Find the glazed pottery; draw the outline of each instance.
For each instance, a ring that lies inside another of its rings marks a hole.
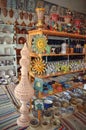
[[[65,23],[68,24],[71,22],[71,16],[70,15],[66,15],[64,18]]]
[[[76,27],[80,28],[81,24],[81,20],[79,19],[74,19],[74,23]]]
[[[39,126],[39,122],[37,118],[34,118],[30,120],[30,126],[33,128],[37,128]]]
[[[38,29],[43,28],[44,25],[43,24],[44,15],[45,9],[43,8],[36,8],[37,18],[38,16],[38,21],[36,25]]]
[[[62,54],[66,54],[66,47],[67,47],[66,43],[62,43],[61,48],[61,52]]]
[[[49,125],[49,122],[47,120],[43,120],[41,124],[41,125],[44,129],[48,129]]]

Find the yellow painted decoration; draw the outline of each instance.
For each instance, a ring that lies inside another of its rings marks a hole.
[[[31,68],[33,73],[35,74],[42,75],[45,71],[46,65],[45,61],[42,60],[42,58],[38,58],[40,57],[36,58],[32,61],[32,67]]]

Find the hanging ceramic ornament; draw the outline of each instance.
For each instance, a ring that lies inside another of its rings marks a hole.
[[[32,50],[37,53],[41,53],[40,54],[45,52],[47,44],[48,40],[47,42],[46,36],[42,34],[37,34],[39,35],[36,35],[33,39],[32,45],[33,43],[32,48]]]
[[[36,58],[33,60],[31,66],[32,64],[31,68],[33,73],[36,74],[41,75],[45,72],[46,64],[44,60],[41,59],[43,58],[38,58],[40,57]]]

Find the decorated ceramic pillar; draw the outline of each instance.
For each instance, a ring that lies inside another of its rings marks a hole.
[[[20,61],[21,71],[21,79],[19,83],[16,87],[14,93],[15,91],[15,97],[20,100],[21,104],[20,111],[21,115],[17,120],[17,124],[22,127],[24,127],[28,126],[30,121],[29,114],[29,107],[27,107],[27,104],[30,100],[34,94],[34,90],[30,83],[30,81],[28,79],[28,69],[30,65],[29,64],[29,52],[27,47],[26,45],[26,43],[21,51],[21,57]]]

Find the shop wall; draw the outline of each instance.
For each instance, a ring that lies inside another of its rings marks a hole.
[[[67,8],[69,7],[71,10],[74,10],[79,12],[86,13],[86,0],[45,0],[45,1],[53,3]]]

